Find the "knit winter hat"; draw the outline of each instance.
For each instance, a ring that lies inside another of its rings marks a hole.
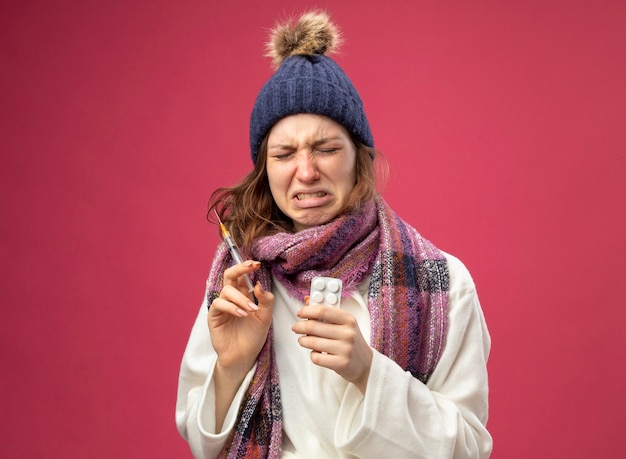
[[[327,57],[340,42],[340,33],[325,12],[314,11],[303,14],[295,24],[286,23],[276,26],[272,31],[267,46],[268,56],[273,58],[273,65],[278,68],[274,75],[265,83],[257,97],[250,117],[250,142],[252,161],[256,163],[259,148],[264,138],[275,123],[285,116],[300,113],[312,113],[326,116],[341,124],[361,142],[373,148],[373,139],[360,96],[351,81],[335,61]]]

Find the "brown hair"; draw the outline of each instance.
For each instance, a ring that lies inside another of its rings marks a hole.
[[[217,188],[212,194],[209,201],[207,217],[208,221],[215,221],[213,213],[214,209],[235,240],[245,252],[249,253],[252,243],[256,238],[283,231],[293,231],[292,221],[276,205],[270,190],[266,169],[267,137],[262,142],[254,169],[242,180],[234,186]],[[387,162],[383,155],[374,149],[353,140],[356,148],[356,184],[342,213],[358,208],[362,203],[374,198],[377,194],[377,169],[381,172],[380,185],[384,185],[387,177]]]

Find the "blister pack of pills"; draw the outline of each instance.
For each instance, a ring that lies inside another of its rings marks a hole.
[[[341,279],[326,277],[316,277],[312,279],[309,305],[319,304],[323,304],[327,306],[338,307],[340,306],[342,287],[342,283]]]

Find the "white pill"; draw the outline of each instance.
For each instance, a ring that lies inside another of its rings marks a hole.
[[[311,298],[310,298],[312,303],[323,303],[323,301],[324,297],[322,293],[318,291],[316,291],[312,293]]]
[[[338,297],[335,294],[331,293],[328,293],[326,297],[326,304],[330,306],[336,305],[338,301]]]
[[[327,284],[327,289],[334,293],[335,293],[339,291],[340,285],[338,281],[334,280],[329,280]]]
[[[317,290],[323,290],[325,287],[325,283],[324,279],[318,278],[313,280],[313,287]]]

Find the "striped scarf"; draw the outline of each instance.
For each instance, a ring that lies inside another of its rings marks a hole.
[[[380,196],[355,211],[346,214],[327,224],[294,233],[280,233],[258,239],[251,250],[251,257],[263,263],[256,276],[266,290],[271,289],[272,275],[286,287],[290,295],[301,302],[309,292],[311,279],[317,275],[341,278],[343,282],[343,296],[349,296],[366,277],[371,274],[368,297],[371,331],[371,345],[425,384],[434,370],[443,350],[447,326],[449,276],[445,256],[414,229],[399,218]],[[282,437],[282,414],[278,374],[272,346],[272,329],[257,359],[257,368],[240,408],[236,425],[220,457],[225,458],[279,458]],[[232,263],[227,249],[221,244],[214,261],[207,284],[208,304],[221,289],[224,269]]]

